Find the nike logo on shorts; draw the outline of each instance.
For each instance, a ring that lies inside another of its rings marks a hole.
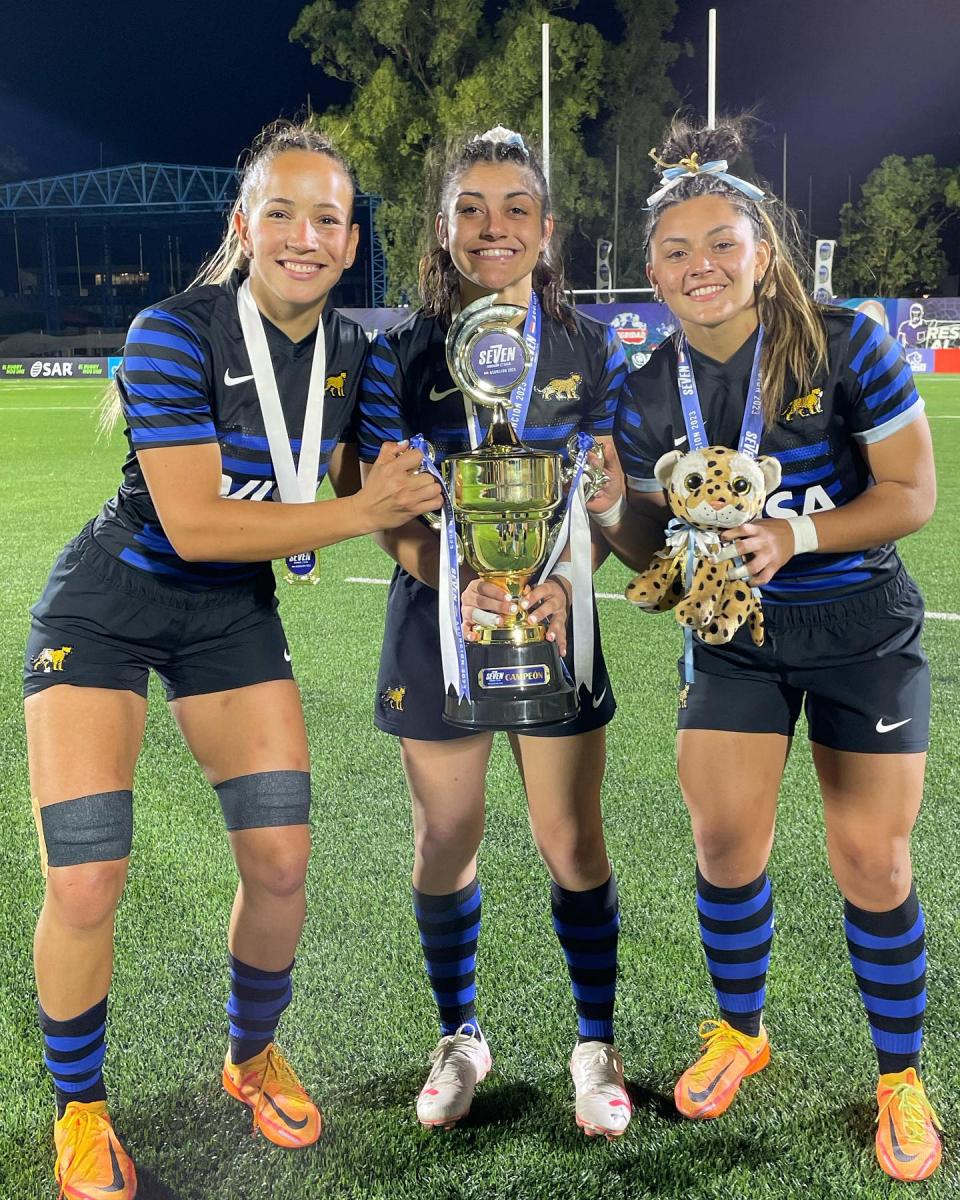
[[[877,722],[875,727],[876,731],[881,734],[889,732],[898,728],[910,722],[913,718],[908,718],[894,723],[886,724],[882,716]]]
[[[288,649],[284,649],[283,655],[284,659],[287,663],[291,663],[291,655]]]
[[[231,376],[229,368],[225,371],[224,378],[224,384],[228,387],[236,386],[251,380],[255,377],[251,374],[240,376]]]
[[[459,387],[454,387],[441,392],[440,393],[433,385],[430,390],[429,397],[430,401],[436,402],[446,397],[447,396],[460,391]]]
[[[598,708],[603,701],[607,693],[608,687],[605,687],[603,691],[599,697],[594,697],[592,702],[594,708]]]

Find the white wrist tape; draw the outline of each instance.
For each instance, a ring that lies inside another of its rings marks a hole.
[[[622,494],[610,508],[603,512],[590,511],[589,514],[593,522],[602,527],[611,527],[616,525],[620,522],[627,507],[625,498]]]
[[[816,552],[819,545],[818,535],[814,521],[811,516],[797,516],[787,519],[794,537],[794,555]]]
[[[551,577],[559,577],[564,579],[572,585],[572,564],[568,561],[558,561],[551,571]]]

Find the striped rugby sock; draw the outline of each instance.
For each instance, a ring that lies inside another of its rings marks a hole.
[[[570,891],[552,882],[551,901],[553,924],[567,963],[578,1017],[578,1042],[593,1040],[613,1043],[617,966],[617,949],[620,921],[616,879],[613,872],[603,885],[584,891]]]
[[[735,888],[720,888],[708,882],[697,867],[697,901],[701,938],[722,1018],[739,1031],[754,1037],[759,1034],[765,998],[765,984],[774,927],[773,904],[770,882],[765,871],[751,883]]]
[[[925,920],[915,892],[912,886],[910,893],[901,906],[886,912],[870,912],[845,901],[845,931],[851,962],[867,1015],[872,1039],[877,1053],[880,1073],[899,1072],[911,1066],[918,1069],[926,998]]]
[[[463,1024],[471,1024],[479,1031],[476,1019],[476,959],[481,917],[481,892],[478,880],[475,876],[464,888],[450,894],[434,895],[412,888],[414,907],[427,973],[438,1010],[442,1037],[454,1034]]]
[[[274,1040],[280,1017],[292,999],[291,975],[294,963],[282,971],[267,971],[245,964],[231,954],[229,958],[231,986],[226,1011],[230,1019],[230,1057],[234,1065],[245,1062],[259,1054]]]
[[[53,1076],[55,1085],[58,1118],[62,1117],[68,1103],[75,1101],[83,1103],[105,1100],[106,1094],[102,1074],[102,1066],[105,1054],[105,1039],[107,1012],[107,996],[101,1001],[77,1017],[62,1021],[52,1020],[39,1005],[39,1021],[44,1039],[44,1063]]]

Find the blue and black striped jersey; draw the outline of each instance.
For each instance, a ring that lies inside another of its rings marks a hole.
[[[794,380],[787,378],[779,419],[762,434],[760,452],[780,459],[783,472],[780,488],[766,499],[764,516],[786,518],[838,508],[861,494],[870,483],[869,468],[859,447],[887,438],[921,415],[924,407],[900,346],[871,318],[846,310],[829,310],[823,314],[828,337],[827,363],[808,394],[801,396]],[[672,338],[660,346],[640,370],[631,374],[617,415],[615,441],[629,486],[640,491],[661,491],[653,467],[663,452],[688,445],[677,385],[676,350]],[[762,590],[765,603],[820,604],[886,581],[898,572],[900,561],[892,544],[853,553],[801,555],[789,561]],[[736,447],[744,411],[757,335],[753,336],[724,364],[689,349],[709,442]]]
[[[361,383],[358,417],[359,454],[363,461],[374,462],[382,442],[399,440],[420,432],[434,445],[438,459],[471,449],[464,401],[447,368],[444,349],[445,333],[437,319],[418,312],[373,340]],[[575,332],[543,313],[541,348],[522,440],[533,448],[564,453],[566,440],[576,431],[611,436],[619,393],[626,380],[626,358],[620,341],[613,329],[574,313]],[[476,407],[483,431],[489,425],[492,409]]]
[[[241,278],[237,272],[226,284],[193,288],[141,312],[130,326],[117,379],[129,447],[119,493],[105,505],[94,526],[94,537],[102,547],[126,563],[175,584],[194,589],[251,578],[265,569],[263,564],[200,563],[181,560],[164,533],[138,463],[137,450],[217,442],[220,446],[222,466],[221,495],[240,501],[279,500],[259,402],[237,312],[237,291]],[[320,463],[321,479],[338,442],[353,440],[354,405],[368,341],[361,327],[328,308],[323,314],[326,355],[326,383]],[[296,344],[264,318],[264,325],[295,460],[299,452],[316,334]]]

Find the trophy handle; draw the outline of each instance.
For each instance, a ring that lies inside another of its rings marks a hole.
[[[598,464],[586,463],[583,472],[584,498],[587,503],[598,494],[609,478],[604,469],[604,451],[603,444],[595,439],[591,439],[590,451],[596,454],[599,459]],[[578,434],[573,434],[567,443],[569,463],[561,468],[562,483],[566,486],[572,483],[574,473],[572,463],[579,453]]]
[[[429,511],[420,515],[431,529],[438,534],[441,532],[442,524],[441,517],[435,512]],[[458,532],[456,539],[458,564],[462,565],[464,561],[464,548],[462,540]]]

